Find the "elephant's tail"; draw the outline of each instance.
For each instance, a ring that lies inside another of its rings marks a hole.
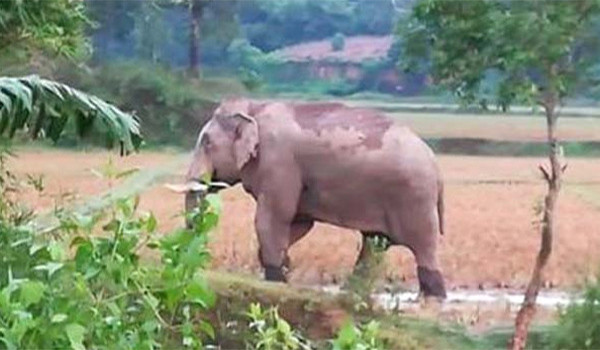
[[[439,230],[441,235],[445,234],[444,233],[444,189],[443,182],[439,180],[438,185],[438,195],[437,208],[439,224]]]

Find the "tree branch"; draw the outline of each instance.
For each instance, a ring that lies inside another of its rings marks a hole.
[[[543,165],[539,164],[541,165],[538,165],[539,170],[541,171],[543,176],[547,182],[551,182],[551,177],[548,171],[548,170],[545,169]]]

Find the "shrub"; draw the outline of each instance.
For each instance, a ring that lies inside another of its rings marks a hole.
[[[276,307],[271,307],[264,311],[259,303],[255,303],[251,305],[247,315],[250,320],[249,326],[251,330],[251,334],[247,342],[247,348],[255,350],[288,350],[311,349],[310,343],[306,340],[295,330],[290,325],[286,320],[280,317]]]
[[[340,51],[344,50],[345,44],[345,37],[344,35],[340,33],[336,33],[331,40],[331,46],[333,51]]]
[[[322,344],[318,346],[305,338],[284,319],[279,315],[277,307],[271,307],[267,309],[263,309],[259,303],[252,303],[246,315],[250,321],[249,326],[251,331],[247,340],[246,345],[248,349],[257,350],[286,350],[327,348],[333,350],[380,350],[387,349],[387,343],[380,338],[379,331],[379,325],[375,320],[362,325],[356,325],[350,321],[346,322],[343,327],[339,330],[335,339],[328,340],[328,345]]]
[[[560,314],[558,323],[551,337],[551,348],[556,349],[600,349],[600,281],[587,286],[585,290],[583,303],[579,304],[574,303],[570,305]]]
[[[151,349],[159,347],[170,348],[201,348],[204,341],[214,336],[212,326],[201,318],[200,313],[214,304],[215,297],[198,272],[208,264],[207,234],[216,224],[218,217],[216,197],[208,197],[193,214],[196,230],[180,230],[156,240],[157,222],[152,214],[137,213],[137,198],[116,201],[109,211],[89,216],[84,216],[57,211],[62,224],[59,229],[43,236],[11,220],[11,216],[1,215],[0,222],[0,348],[55,349]],[[157,250],[162,258],[157,266],[147,266],[140,263],[140,250],[145,248]],[[117,177],[130,172],[123,172],[110,175]]]
[[[340,329],[336,338],[332,342],[333,350],[382,350],[387,348],[383,341],[379,337],[379,324],[375,321],[371,321],[364,325],[356,326],[354,323],[348,322]]]

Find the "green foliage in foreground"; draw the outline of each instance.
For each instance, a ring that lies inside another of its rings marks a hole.
[[[600,283],[596,282],[587,286],[584,293],[582,304],[571,304],[560,314],[558,325],[554,328],[550,338],[551,348],[556,349],[600,349]]]
[[[266,350],[288,350],[311,349],[310,342],[302,337],[297,331],[293,329],[287,321],[279,316],[277,308],[273,307],[264,310],[259,303],[251,304],[247,315],[250,320],[249,326],[252,332],[250,338],[247,342],[247,349]]]
[[[138,122],[133,115],[126,113],[96,97],[82,92],[67,85],[33,76],[13,78],[0,77],[0,137],[13,138],[17,132],[26,131],[32,138],[47,137],[56,142],[61,136],[67,124],[71,120],[78,136],[87,136],[93,131],[99,131],[104,134],[108,147],[117,142],[128,152],[137,149],[142,141]]]
[[[373,350],[386,349],[387,347],[385,343],[379,338],[379,323],[375,321],[370,321],[368,324],[356,326],[352,323],[348,322],[341,328],[336,338],[332,342],[333,346],[333,350]]]
[[[215,335],[211,325],[199,317],[199,312],[212,307],[216,298],[199,274],[209,261],[209,254],[207,249],[208,233],[216,225],[218,218],[218,205],[215,197],[208,197],[193,215],[196,225],[194,230],[180,230],[157,240],[157,222],[151,214],[137,214],[137,199],[118,200],[109,211],[91,216],[75,215],[59,211],[58,215],[62,223],[60,229],[47,236],[40,236],[13,221],[9,210],[3,211],[0,220],[0,253],[3,258],[0,262],[0,349],[134,349],[153,349],[159,346],[201,348],[204,340]],[[160,262],[153,266],[140,264],[141,249],[151,249],[160,254]],[[3,196],[2,202],[11,201]]]
[[[325,348],[333,350],[382,350],[388,348],[386,342],[381,339],[379,332],[379,323],[375,321],[371,321],[363,325],[356,325],[348,320],[338,332],[335,338],[331,340],[325,345],[317,346],[300,334],[297,330],[293,329],[287,321],[280,316],[277,307],[270,307],[264,310],[259,303],[252,303],[246,315],[250,321],[249,326],[251,331],[249,339],[247,339],[246,346],[248,350],[305,350],[321,348]]]

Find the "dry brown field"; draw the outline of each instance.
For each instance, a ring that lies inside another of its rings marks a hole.
[[[532,266],[539,238],[536,208],[546,191],[536,168],[544,160],[533,158],[502,158],[455,156],[439,156],[446,183],[446,234],[440,237],[440,258],[449,288],[473,288],[522,287],[526,282]],[[600,161],[593,159],[571,159],[569,163],[564,190],[560,196],[558,224],[559,232],[546,278],[546,287],[573,288],[586,277],[593,276],[600,264]],[[18,173],[43,174],[46,187],[45,195],[41,197],[29,192],[24,194],[25,199],[39,211],[51,208],[61,193],[73,192],[83,199],[102,193],[109,188],[107,182],[93,175],[89,169],[103,167],[110,153],[100,152],[78,152],[23,149],[18,151],[18,158],[11,160],[11,167]],[[321,224],[291,249],[290,281],[295,284],[342,283],[351,271],[360,247],[360,235],[355,232]],[[219,227],[213,234],[211,245],[214,268],[258,274],[257,245],[253,225],[254,201],[237,186],[222,192],[224,208]],[[141,193],[141,210],[151,210],[158,217],[161,230],[166,233],[180,225],[183,220],[176,215],[182,210],[183,198],[158,184]],[[399,282],[412,289],[416,288],[414,259],[405,248],[393,247],[386,254],[386,265],[381,278]],[[181,155],[172,153],[145,152],[123,158],[112,156],[120,168],[139,167],[142,171],[163,166]],[[166,181],[178,181],[185,170],[185,164],[181,164]]]

